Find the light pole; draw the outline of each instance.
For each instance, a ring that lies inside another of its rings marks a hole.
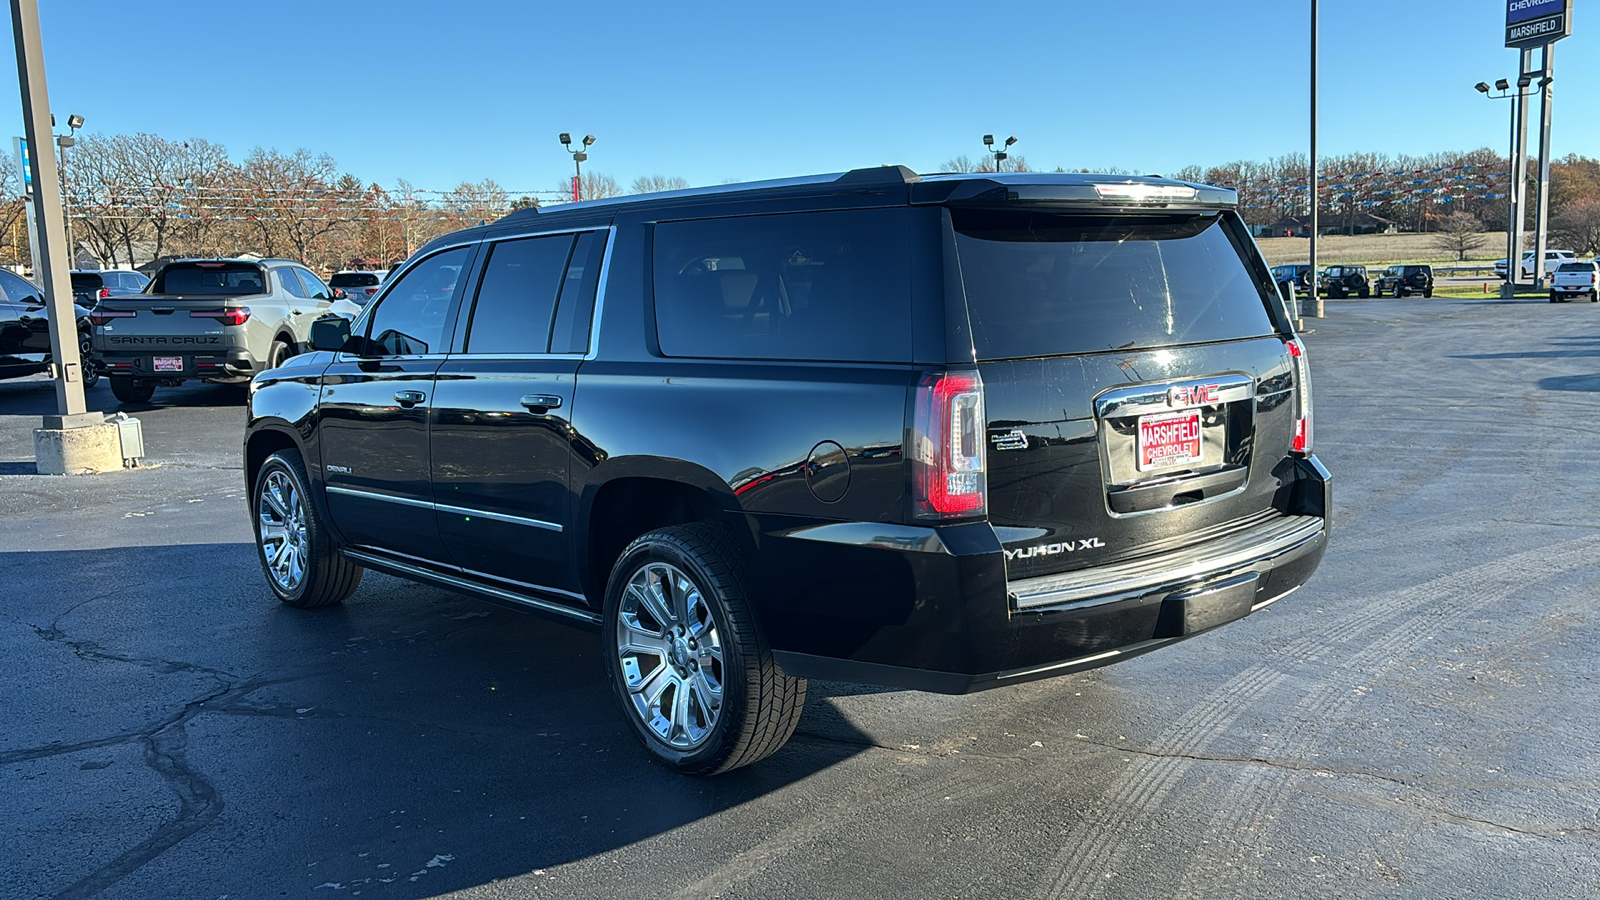
[[[1009,136],[999,150],[994,149],[995,140],[993,134],[985,134],[982,139],[986,149],[985,154],[994,156],[995,172],[1001,172],[1001,163],[1008,158],[1007,149],[1016,143],[1018,139],[1014,136]]]
[[[65,161],[67,148],[75,146],[75,131],[84,126],[84,116],[73,114],[68,117],[69,135],[55,135],[58,148],[60,174],[62,187],[63,211],[69,268],[76,268],[76,248],[72,237],[70,201]],[[52,115],[52,125],[54,120]]]
[[[575,166],[575,173],[573,181],[573,202],[579,202],[581,198],[581,163],[587,160],[586,149],[595,142],[595,136],[591,134],[584,136],[580,149],[574,150],[571,146],[572,142],[571,133],[560,133],[558,137],[559,141],[572,155]]]
[[[1524,215],[1520,201],[1522,193],[1520,182],[1525,161],[1521,159],[1521,127],[1526,114],[1523,99],[1534,94],[1526,89],[1532,81],[1531,75],[1525,73],[1519,77],[1516,91],[1512,91],[1509,79],[1497,79],[1493,88],[1499,94],[1491,94],[1491,86],[1484,82],[1476,83],[1475,89],[1489,99],[1510,99],[1511,105],[1509,173],[1507,189],[1508,205],[1507,234],[1506,279],[1501,289],[1501,297],[1513,298],[1521,266],[1521,232]],[[1539,84],[1539,92],[1543,93],[1552,79],[1547,75]],[[1542,277],[1543,261],[1535,259],[1535,267]]]
[[[1311,285],[1311,316],[1321,318],[1325,313],[1317,265],[1317,245],[1319,226],[1318,99],[1319,67],[1318,63],[1319,43],[1318,33],[1319,15],[1318,0],[1311,0],[1310,13],[1310,92],[1309,181],[1308,185],[1310,230],[1309,237],[1309,269]]]

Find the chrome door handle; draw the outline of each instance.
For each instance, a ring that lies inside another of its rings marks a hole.
[[[397,391],[394,395],[394,400],[402,407],[409,408],[425,401],[427,396],[424,392],[412,390]]]
[[[544,410],[561,407],[563,402],[561,396],[553,395],[529,394],[523,396],[520,401],[520,405],[530,410]]]

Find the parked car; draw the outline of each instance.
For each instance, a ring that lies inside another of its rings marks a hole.
[[[253,374],[271,368],[307,348],[312,321],[338,311],[339,294],[304,266],[289,260],[208,259],[170,262],[159,270],[147,293],[101,299],[93,314],[95,348],[106,369],[114,395],[125,403],[148,402],[158,386],[174,386],[193,378],[219,383],[247,383]],[[352,318],[358,310],[351,304],[344,312]]]
[[[1276,281],[1293,280],[1297,294],[1309,294],[1312,286],[1312,267],[1308,265],[1281,265],[1272,268],[1271,273]]]
[[[1576,254],[1569,250],[1547,249],[1544,258],[1543,274],[1548,275],[1553,274],[1562,264],[1576,260]],[[1520,268],[1521,278],[1532,278],[1534,274],[1534,264],[1536,251],[1527,251],[1523,254]],[[1494,265],[1496,275],[1501,278],[1505,278],[1507,271],[1507,260],[1503,258],[1496,261]]]
[[[1553,273],[1549,298],[1551,303],[1560,302],[1585,296],[1593,303],[1600,299],[1600,268],[1595,260],[1573,261],[1564,263]]]
[[[5,270],[0,270],[0,379],[24,377],[47,371],[51,360],[51,347],[48,314],[43,291],[30,281]],[[91,388],[98,382],[100,370],[92,352],[90,314],[89,309],[74,303],[74,315],[79,337],[80,367],[84,388]]]
[[[344,290],[351,301],[361,307],[371,300],[388,274],[387,270],[344,270],[334,274],[328,282],[331,287]]]
[[[531,209],[432,241],[393,275],[353,324],[331,317],[313,325],[314,351],[256,377],[250,388],[243,462],[260,559],[269,589],[290,606],[321,607],[347,598],[370,568],[600,629],[605,669],[628,725],[656,760],[685,773],[714,774],[772,754],[794,731],[811,677],[959,694],[1102,666],[1208,631],[1283,598],[1310,578],[1326,548],[1330,477],[1314,455],[1308,358],[1229,189],[1150,178],[1025,173],[918,176],[901,167]]]
[[[75,302],[90,309],[101,299],[112,296],[121,296],[140,293],[149,283],[149,279],[141,273],[129,270],[75,270],[70,273]]]
[[[1387,293],[1398,298],[1418,293],[1427,298],[1432,298],[1435,279],[1430,265],[1395,265],[1387,268],[1374,280],[1373,290],[1379,297]]]
[[[1370,296],[1370,287],[1365,266],[1335,265],[1326,268],[1321,278],[1320,289],[1331,298],[1342,298],[1355,293],[1365,299]]]

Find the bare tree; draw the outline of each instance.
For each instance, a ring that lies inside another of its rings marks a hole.
[[[1580,255],[1600,254],[1600,199],[1589,198],[1572,202],[1552,219],[1550,231],[1553,237]]]
[[[678,176],[670,176],[653,175],[649,176],[640,176],[634,180],[630,188],[630,193],[636,194],[661,192],[687,189],[691,187],[687,180]]]
[[[624,193],[620,185],[614,177],[600,173],[588,172],[583,174],[580,183],[580,195],[582,200],[594,200],[620,196]],[[571,179],[567,178],[558,183],[556,190],[571,198]]]
[[[1433,240],[1433,246],[1441,251],[1455,254],[1457,261],[1464,260],[1468,253],[1481,249],[1487,245],[1489,237],[1481,233],[1483,229],[1482,224],[1470,213],[1455,211],[1442,218],[1439,223],[1438,231]]]
[[[288,154],[256,147],[246,159],[239,172],[248,214],[245,219],[252,224],[262,250],[269,256],[286,255],[302,261],[308,260],[314,242],[339,226],[340,194],[334,185],[337,170],[334,161],[327,153],[317,156],[303,148]]]
[[[17,176],[11,165],[0,165],[0,248],[8,251],[5,255],[9,265],[18,265],[28,255],[27,230],[23,225],[26,211]]]
[[[991,154],[976,158],[962,154],[944,162],[939,168],[940,173],[988,173],[997,171],[995,160]],[[1007,172],[1025,172],[1032,171],[1025,157],[1019,154],[1012,154],[1005,160],[1000,162],[998,171]]]

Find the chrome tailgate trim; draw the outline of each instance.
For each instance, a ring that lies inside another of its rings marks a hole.
[[[1072,602],[1076,600],[1146,591],[1236,569],[1280,557],[1324,535],[1325,519],[1315,516],[1286,516],[1205,544],[1134,561],[1007,582],[1008,591],[1019,610]]]

